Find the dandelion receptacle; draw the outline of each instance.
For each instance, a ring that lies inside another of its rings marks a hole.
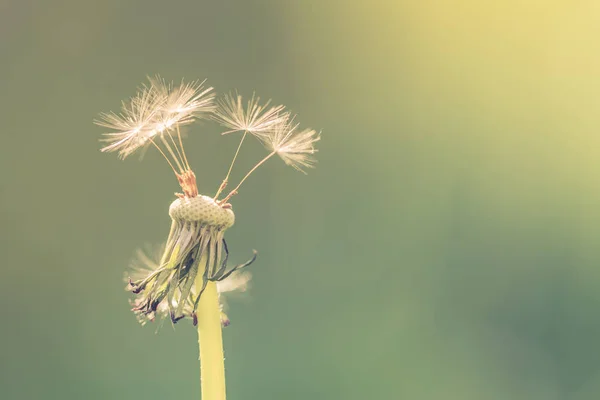
[[[181,189],[169,207],[171,226],[168,236],[156,258],[140,251],[127,278],[127,289],[136,295],[131,301],[132,309],[140,323],[167,318],[173,325],[186,318],[197,328],[200,358],[201,395],[203,400],[225,400],[226,393],[222,334],[222,327],[228,326],[230,322],[224,311],[222,296],[228,292],[245,290],[251,275],[244,269],[256,260],[256,250],[245,263],[228,266],[229,251],[225,238],[225,231],[233,226],[235,217],[230,201],[251,174],[276,154],[287,164],[303,172],[314,165],[315,144],[320,138],[320,133],[312,129],[300,129],[295,117],[281,105],[269,107],[269,101],[261,105],[259,97],[252,96],[245,104],[239,94],[228,94],[217,100],[212,88],[199,81],[175,84],[156,76],[148,78],[148,82],[140,86],[137,94],[122,104],[120,113],[102,113],[95,123],[109,130],[101,140],[107,144],[100,151],[118,153],[122,159],[138,151],[151,147],[159,151],[175,174]],[[201,119],[212,120],[229,129],[222,134],[241,132],[241,139],[227,173],[212,197],[198,193],[195,174],[192,170],[184,146],[180,128]],[[229,184],[229,179],[244,140],[250,135],[260,141],[269,151],[268,155],[258,162],[226,196],[220,197]]]

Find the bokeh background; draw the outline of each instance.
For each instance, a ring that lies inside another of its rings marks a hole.
[[[323,129],[318,168],[304,176],[275,159],[259,171],[233,201],[238,221],[227,235],[233,262],[244,261],[254,248],[259,250],[251,291],[230,301],[232,325],[224,332],[229,399],[490,399],[590,400],[600,398],[600,163],[600,2],[592,0],[420,1],[302,0],[142,1],[0,0],[0,399],[199,399],[196,336],[190,325],[140,327],[129,310],[122,276],[136,248],[165,241],[169,226],[167,208],[179,186],[158,154],[150,150],[142,162],[99,153],[100,128],[91,123],[100,111],[116,110],[148,74],[160,73],[169,80],[206,78],[220,93],[235,89],[248,96],[254,92],[296,110],[303,125]],[[190,129],[186,145],[202,191],[212,193],[221,181],[238,141],[235,136],[221,137],[219,127],[206,122]],[[237,178],[266,153],[255,143],[244,148],[235,173]]]

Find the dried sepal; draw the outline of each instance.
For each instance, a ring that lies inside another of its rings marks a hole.
[[[157,317],[162,318],[169,317],[174,324],[184,318],[197,319],[196,310],[204,288],[208,282],[216,282],[219,294],[234,291],[244,291],[251,275],[238,271],[252,263],[256,258],[256,251],[248,262],[227,268],[228,250],[221,231],[198,225],[194,227],[174,228],[161,256],[161,262],[156,262],[144,252],[138,252],[131,276],[128,280],[127,289],[138,296],[131,302],[133,311],[142,324]],[[202,271],[202,287],[198,289],[195,285],[199,272]]]

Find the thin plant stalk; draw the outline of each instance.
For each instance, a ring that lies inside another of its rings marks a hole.
[[[183,160],[187,169],[189,170],[191,169],[186,155],[184,145],[183,147],[182,139],[180,131],[179,124],[176,124],[177,133],[181,149],[182,155],[183,153]]]
[[[226,187],[234,164],[236,160],[239,153],[241,147],[248,132],[246,131],[245,131],[238,146],[232,161],[231,163],[227,174],[214,197],[215,201],[216,200],[222,191]]]
[[[167,130],[167,134],[171,140],[171,142],[172,142],[178,157],[180,160],[184,168],[181,170],[186,170],[187,168],[180,150],[179,147],[173,137],[169,130]]]
[[[216,282],[208,281],[200,298],[197,309],[198,322],[197,324],[200,361],[201,400],[226,400],[226,389],[225,382],[224,359],[221,318],[221,311],[217,289]],[[195,282],[198,293],[204,285],[203,274],[199,272]]]
[[[165,159],[175,174],[177,175],[177,171],[166,155],[163,151],[151,137],[147,138],[149,139],[154,146],[155,146]]]
[[[179,169],[179,173],[183,173],[184,172],[184,168],[183,168],[179,159],[175,154],[171,147],[162,134],[160,138],[165,147],[168,151],[174,160],[176,164]]]
[[[259,167],[263,164],[274,155],[278,152],[274,151],[273,151],[254,166],[242,179],[239,183],[228,195],[222,202],[222,203],[226,203],[233,195],[237,193],[238,190],[245,180]]]

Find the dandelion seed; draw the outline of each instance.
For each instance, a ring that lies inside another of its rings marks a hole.
[[[312,129],[308,129],[298,130],[298,124],[294,123],[294,118],[288,118],[274,127],[262,140],[265,146],[280,156],[285,163],[300,171],[305,173],[304,168],[310,168],[314,167],[315,163],[314,155],[317,151],[313,145],[320,140],[320,134]]]
[[[261,98],[253,96],[247,103],[245,108],[242,100],[242,96],[238,95],[229,94],[217,101],[217,107],[214,112],[213,119],[231,130],[223,133],[226,134],[238,131],[247,132],[259,137],[283,120],[286,116],[282,112],[285,108],[282,104],[267,109],[271,101],[270,99],[263,105],[259,104]]]
[[[259,138],[276,125],[286,119],[287,113],[282,113],[285,107],[281,105],[267,109],[270,100],[263,105],[259,104],[260,98],[253,95],[245,109],[240,95],[228,94],[218,101],[218,104],[213,115],[213,119],[232,130],[222,133],[226,134],[238,131],[243,131],[244,133],[240,141],[227,173],[218,190],[215,196],[216,199],[226,187],[234,165],[242,145],[247,134],[249,133]]]
[[[148,78],[151,85],[161,98],[165,99],[159,110],[157,121],[156,130],[160,132],[166,129],[171,129],[177,125],[182,126],[193,122],[197,119],[207,116],[214,108],[214,95],[212,87],[204,88],[205,81],[193,81],[189,83],[185,83],[182,81],[180,85],[175,87],[173,83],[167,83],[164,79],[158,76]]]
[[[249,176],[259,167],[276,154],[280,156],[285,163],[293,167],[299,171],[305,173],[304,168],[314,167],[315,161],[313,156],[317,151],[314,146],[314,143],[320,140],[320,135],[314,130],[310,129],[298,130],[298,124],[293,123],[295,118],[288,117],[272,128],[268,135],[260,138],[263,143],[271,152],[254,166],[242,179],[239,183],[221,202],[226,203],[233,195],[237,194],[240,187]]]
[[[146,87],[142,87],[137,95],[132,98],[129,102],[123,102],[120,114],[112,112],[100,114],[100,119],[94,121],[97,125],[113,130],[104,134],[105,138],[101,141],[109,143],[100,150],[106,152],[118,152],[121,158],[125,158],[147,143],[149,138],[155,134],[153,127],[160,107],[165,102],[166,98],[158,96],[154,89]]]

